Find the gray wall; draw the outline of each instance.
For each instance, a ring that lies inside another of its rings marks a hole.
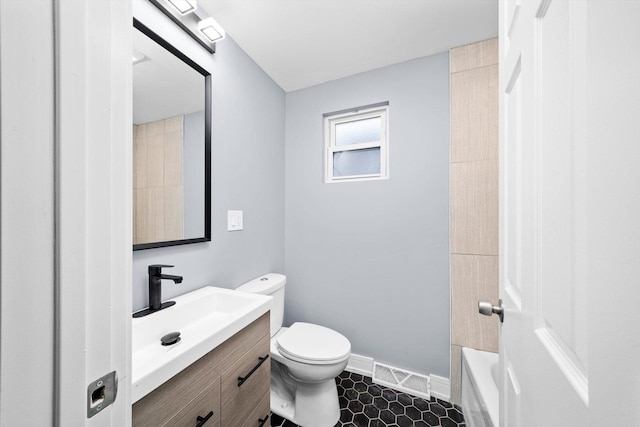
[[[183,167],[183,176],[184,218],[184,234],[185,238],[193,238],[202,237],[204,232],[204,200],[203,196],[204,188],[204,160],[202,157],[202,151],[203,133],[205,126],[204,115],[204,111],[199,111],[193,113],[184,115],[183,146],[183,164],[191,167]]]
[[[327,326],[341,332],[351,340],[353,353],[374,358],[378,361],[422,373],[449,377],[450,312],[449,261],[449,58],[447,52],[368,72],[286,94],[286,134],[285,271],[288,277],[285,322],[307,321]],[[389,100],[390,180],[328,184],[323,183],[323,148],[322,115],[327,113]]]
[[[231,38],[218,42],[216,55],[210,55],[159,12],[150,3],[136,0],[134,4],[134,16],[194,58],[212,73],[213,90],[212,179],[212,242],[133,252],[133,310],[148,306],[147,265],[161,263],[176,265],[167,273],[185,276],[181,285],[164,282],[162,291],[165,299],[208,285],[232,288],[266,272],[284,270],[284,128],[285,94],[237,45]],[[244,210],[244,231],[226,232],[227,210]]]

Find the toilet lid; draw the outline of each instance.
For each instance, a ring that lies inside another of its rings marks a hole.
[[[349,357],[351,349],[350,341],[341,334],[331,329],[318,325],[300,322],[296,322],[292,326],[277,339],[278,349],[284,357],[304,363],[316,362],[317,363],[329,363],[344,360]]]

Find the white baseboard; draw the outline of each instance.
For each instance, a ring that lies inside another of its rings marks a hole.
[[[450,402],[450,394],[451,392],[450,379],[442,377],[435,375],[430,375],[431,391],[431,396],[446,401]]]
[[[345,369],[346,371],[362,375],[369,377],[373,377],[374,362],[373,358],[355,354],[351,354],[346,368]],[[451,390],[450,381],[448,378],[442,377],[435,375],[429,375],[430,381],[430,390],[431,396],[449,402]]]
[[[355,373],[369,377],[373,376],[374,359],[369,357],[353,354],[351,354],[347,366],[344,370]]]

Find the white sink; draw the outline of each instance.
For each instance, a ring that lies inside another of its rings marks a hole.
[[[143,397],[248,325],[270,309],[273,297],[208,286],[172,299],[176,305],[143,317],[132,319],[132,403]],[[180,332],[180,341],[173,345],[161,346],[161,337],[172,332]]]

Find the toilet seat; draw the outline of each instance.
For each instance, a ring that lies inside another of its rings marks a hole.
[[[302,363],[313,364],[332,364],[346,360],[350,356],[351,346],[349,340],[341,334],[331,329],[318,325],[301,322],[296,322],[277,338],[277,347],[282,356],[288,359]]]

